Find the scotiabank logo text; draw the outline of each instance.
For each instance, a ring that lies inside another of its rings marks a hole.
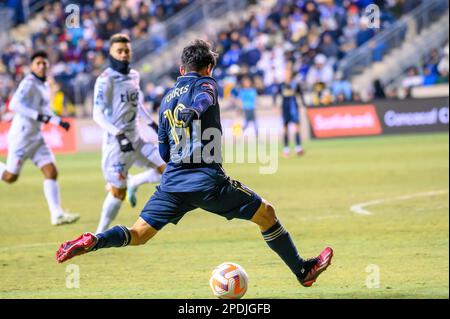
[[[449,107],[436,107],[429,111],[419,112],[398,112],[394,110],[387,110],[384,115],[384,121],[386,126],[391,127],[419,126],[423,126],[441,124],[449,124]]]
[[[315,137],[322,138],[345,136],[353,136],[376,135],[381,134],[382,130],[375,107],[372,105],[360,105],[358,106],[330,107],[314,109],[308,109],[308,116],[310,120]]]
[[[365,127],[370,128],[375,125],[375,119],[372,114],[368,112],[360,115],[344,114],[336,114],[329,116],[325,116],[320,114],[315,117],[316,126],[315,126],[317,130],[329,130],[342,129],[363,128]]]

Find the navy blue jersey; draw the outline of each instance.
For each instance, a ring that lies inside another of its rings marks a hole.
[[[297,100],[297,94],[302,95],[301,87],[296,81],[292,81],[289,83],[281,83],[278,88],[276,95],[281,95],[282,99],[282,114],[285,125],[290,122],[299,123],[299,106]]]
[[[221,149],[221,138],[222,130],[220,120],[220,113],[218,101],[218,90],[216,81],[210,77],[203,77],[196,73],[192,72],[178,78],[174,87],[163,97],[159,113],[159,139],[161,156],[168,164],[161,181],[161,190],[168,192],[191,192],[209,190],[224,182],[225,174],[221,167],[222,158]],[[185,108],[194,108],[199,115],[200,121],[194,121],[189,128],[183,128],[184,124],[178,118],[178,113]],[[206,107],[198,104],[203,99],[209,101]]]

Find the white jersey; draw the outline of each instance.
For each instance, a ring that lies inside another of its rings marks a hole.
[[[50,108],[50,99],[51,91],[48,83],[44,82],[30,74],[22,80],[13,96],[10,104],[11,108],[15,113],[8,136],[8,149],[7,170],[14,174],[19,174],[26,160],[30,158],[37,167],[41,168],[50,163],[55,163],[55,159],[50,149],[45,142],[41,130],[42,123],[37,120],[39,114],[47,115],[51,116],[50,123],[58,125],[61,119],[53,114]]]
[[[139,86],[139,73],[133,69],[126,75],[122,74],[109,67],[97,78],[94,90],[94,110],[93,114],[95,122],[101,126],[105,131],[102,150],[102,167],[103,173],[107,182],[117,188],[121,189],[126,188],[128,172],[131,166],[135,165],[150,168],[154,168],[161,167],[164,163],[159,154],[157,146],[143,141],[138,132],[138,116],[145,120],[147,125],[153,123],[150,115],[145,109],[143,102],[143,95]],[[123,132],[133,144],[134,151],[130,152],[121,152],[116,136],[119,132]]]
[[[137,115],[148,117],[142,104],[142,93],[139,86],[140,77],[138,72],[132,69],[127,76],[116,71],[111,68],[107,68],[96,80],[94,91],[94,120],[106,131],[105,142],[117,143],[116,138],[110,138],[121,132],[125,133],[126,135],[133,143],[137,141],[139,135],[137,131]],[[151,121],[151,118],[146,120]]]
[[[13,120],[9,133],[9,137],[10,141],[14,141],[18,139],[35,140],[41,138],[41,129],[42,123],[37,120],[39,114],[51,115],[55,120],[59,121],[59,118],[54,116],[54,115],[50,109],[50,100],[51,92],[49,84],[38,79],[33,74],[29,74],[21,81],[15,93],[14,94],[10,104],[11,109],[16,113]]]

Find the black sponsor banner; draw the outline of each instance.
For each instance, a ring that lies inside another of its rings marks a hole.
[[[379,100],[374,102],[384,134],[411,133],[449,131],[449,98],[431,98],[429,99],[417,99],[395,100]]]

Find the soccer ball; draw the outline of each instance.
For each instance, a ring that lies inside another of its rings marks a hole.
[[[213,271],[210,280],[210,286],[214,295],[215,296],[221,299],[239,299],[243,297],[247,290],[248,284],[248,276],[245,270],[239,265],[235,263],[230,262],[226,262],[216,267]]]

